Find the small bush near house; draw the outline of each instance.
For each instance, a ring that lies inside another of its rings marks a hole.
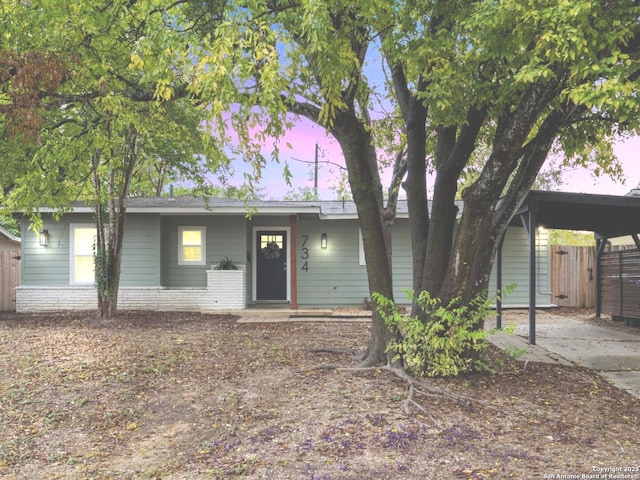
[[[232,260],[228,257],[224,257],[214,268],[214,270],[238,270],[238,268],[235,264],[233,260]]]

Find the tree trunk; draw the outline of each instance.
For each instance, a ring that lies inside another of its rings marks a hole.
[[[377,167],[376,154],[370,134],[352,109],[336,114],[332,132],[340,144],[347,164],[349,182],[356,206],[362,235],[370,292],[377,292],[393,300],[390,245],[391,231],[391,223],[387,222],[385,229],[382,188]],[[364,365],[379,365],[387,362],[386,348],[392,336],[381,315],[374,309],[372,316],[372,326],[370,339],[364,359]]]
[[[506,136],[496,139],[494,150],[490,156],[481,175],[472,186],[463,191],[464,208],[451,253],[447,257],[447,266],[438,295],[445,302],[459,296],[465,305],[479,295],[487,292],[491,270],[499,241],[504,235],[509,221],[532,186],[537,174],[543,165],[558,130],[574,111],[571,105],[564,105],[561,109],[549,115],[538,129],[537,133],[527,144],[523,145],[528,130],[513,137]],[[429,259],[436,255],[436,250],[429,250]],[[505,128],[509,133],[513,133],[513,129]],[[506,195],[501,194],[507,186]],[[508,119],[514,123],[518,120]],[[467,150],[469,156],[472,150]]]
[[[96,263],[97,274],[98,308],[100,317],[110,318],[117,315],[117,309],[123,242],[124,238],[127,203],[134,171],[137,164],[140,147],[139,135],[135,126],[130,125],[126,133],[122,153],[123,159],[116,167],[112,166],[109,170],[109,192],[107,201],[108,229],[104,229],[104,218],[98,222],[98,250],[99,254]],[[104,207],[98,204],[96,208],[100,211],[97,218],[104,217]]]
[[[428,202],[426,186],[426,134],[425,125],[427,112],[420,100],[412,97],[409,102],[409,110],[405,116],[405,121],[407,137],[407,177],[405,183],[405,190],[407,194],[407,205],[409,213],[409,223],[413,264],[413,289],[417,294],[421,289],[425,273],[424,268],[426,261],[426,247],[430,228]]]
[[[403,185],[406,192],[409,215],[409,224],[413,265],[413,274],[412,289],[417,293],[422,289],[426,256],[426,248],[429,231],[429,214],[426,184],[427,171],[426,166],[426,121],[428,112],[422,101],[411,93],[403,66],[395,61],[392,55],[387,54],[387,60],[390,65],[394,89],[403,118],[404,128],[407,138],[407,176]],[[419,79],[417,89],[421,91],[424,87],[423,80]]]

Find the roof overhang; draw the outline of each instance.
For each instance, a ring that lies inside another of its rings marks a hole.
[[[552,229],[558,229],[591,231],[604,238],[612,238],[640,233],[640,197],[540,191],[531,191],[512,219],[511,225],[520,224],[520,216],[526,214],[533,213],[536,225]]]
[[[221,215],[241,215],[245,216],[253,214],[282,215],[300,214],[309,213],[319,215],[322,209],[317,205],[300,207],[302,206],[274,205],[270,205],[266,202],[245,205],[241,203],[234,205],[204,205],[206,204],[196,205],[172,204],[168,202],[162,205],[143,205],[132,202],[127,207],[127,213],[136,213],[170,215],[210,215],[214,214]],[[68,210],[69,213],[94,213],[94,207],[89,205],[81,204],[74,204]],[[39,212],[46,213],[53,213],[57,210],[49,208],[41,208]]]
[[[169,216],[180,215],[240,215],[244,216],[261,215],[269,215],[282,216],[311,214],[322,220],[340,220],[359,219],[354,201],[264,201],[244,202],[240,200],[216,198],[208,199],[192,197],[155,197],[153,198],[133,198],[128,200],[127,207],[127,213],[134,214],[156,214]],[[92,206],[82,202],[74,202],[67,211],[71,213],[84,213],[91,214],[95,211]],[[396,217],[401,218],[407,218],[406,202],[399,202]],[[56,209],[46,208],[41,208],[40,213],[54,213]]]
[[[21,238],[17,237],[8,231],[4,228],[0,226],[0,235],[1,235],[8,239],[9,241],[19,245],[21,244]]]

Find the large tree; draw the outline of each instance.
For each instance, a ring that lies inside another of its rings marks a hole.
[[[527,195],[554,145],[563,150],[567,163],[591,164],[615,173],[610,147],[617,135],[635,131],[637,106],[634,83],[638,68],[638,8],[635,2],[578,1],[537,3],[509,2],[437,2],[424,9],[408,3],[399,10],[400,27],[385,35],[383,45],[392,70],[396,93],[410,137],[417,136],[420,140],[415,159],[410,156],[407,183],[423,194],[424,156],[431,153],[436,173],[431,217],[421,201],[409,205],[412,224],[429,225],[429,235],[413,235],[427,245],[414,243],[414,264],[418,271],[415,287],[447,300],[460,296],[465,303],[486,289],[496,248],[514,212]],[[455,236],[456,216],[454,201],[461,173],[471,163],[474,149],[482,143],[490,145],[478,178],[462,192],[464,208]],[[422,147],[426,120],[427,133],[436,141],[432,152]],[[419,17],[425,22],[418,32],[409,22]],[[408,199],[413,200],[413,190],[408,190]],[[411,108],[417,101],[423,108]]]
[[[377,6],[383,7],[381,13],[389,9],[380,2],[367,2],[355,6],[348,1],[303,3],[270,1],[266,2],[244,2],[240,5],[228,1],[227,20],[220,27],[207,32],[206,39],[216,45],[231,44],[235,49],[213,48],[211,50],[230,52],[223,58],[213,55],[201,59],[202,69],[210,69],[210,60],[219,71],[224,64],[225,81],[236,88],[238,103],[229,117],[238,131],[239,144],[244,156],[251,158],[265,135],[277,136],[283,132],[289,114],[305,117],[327,129],[338,141],[346,160],[349,185],[357,210],[364,243],[370,291],[393,297],[391,267],[391,229],[395,215],[395,202],[406,165],[402,148],[395,149],[389,156],[395,161],[393,182],[388,186],[386,203],[379,170],[383,158],[377,148],[377,123],[383,120],[372,118],[369,110],[374,99],[374,91],[363,72],[368,51],[376,34],[376,25],[370,23],[376,14]],[[385,348],[392,335],[378,312],[374,312],[373,331],[370,344],[364,357],[365,363],[376,364],[386,362]]]
[[[72,200],[82,199],[95,207],[97,234],[95,252],[99,312],[103,316],[116,315],[122,249],[128,198],[134,193],[157,193],[166,178],[186,177],[195,182],[203,182],[206,167],[216,168],[216,143],[202,123],[209,115],[209,109],[193,93],[193,38],[188,31],[197,23],[183,21],[181,2],[132,1],[64,2],[42,0],[30,2],[8,2],[2,21],[6,58],[13,60],[20,68],[5,67],[3,77],[7,88],[3,107],[5,139],[2,146],[5,156],[12,185],[6,189],[5,203],[39,220],[39,208],[43,206],[65,211]],[[41,59],[65,59],[64,76],[58,75],[58,67]],[[27,129],[32,133],[19,138],[15,134]],[[18,82],[23,75],[32,80]],[[32,103],[21,102],[34,97]],[[149,172],[156,172],[150,181]]]
[[[253,69],[253,82],[240,82],[247,98],[258,104],[277,95],[284,102],[278,107],[308,118],[326,128],[341,144],[362,229],[370,290],[392,297],[390,227],[393,209],[385,205],[378,169],[380,161],[375,139],[377,95],[389,93],[386,101],[395,104],[402,126],[396,142],[406,146],[407,175],[404,185],[407,193],[414,263],[414,288],[446,301],[459,297],[464,304],[487,290],[494,254],[512,216],[529,191],[551,151],[563,151],[565,165],[589,166],[603,172],[620,173],[611,153],[611,143],[621,135],[637,132],[638,107],[636,82],[638,77],[640,34],[638,3],[631,0],[615,1],[578,0],[539,2],[508,1],[494,2],[442,1],[424,2],[365,0],[356,3],[342,0],[318,0],[311,2],[272,0],[229,4],[229,22],[217,33],[233,39],[242,51],[243,39],[265,34],[265,24],[271,28],[273,47]],[[380,316],[374,315],[372,333],[366,358],[369,365],[386,361],[385,347],[391,335]],[[476,179],[461,192],[464,208],[460,219],[455,201],[463,174],[472,164],[479,170]],[[426,177],[431,170],[435,173],[431,212],[427,204]],[[389,91],[371,80],[389,77]]]

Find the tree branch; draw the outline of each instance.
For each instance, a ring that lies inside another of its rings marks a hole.
[[[384,213],[385,221],[391,221],[395,218],[397,210],[397,204],[399,192],[403,179],[407,172],[408,165],[406,148],[404,148],[397,152],[394,163],[393,174],[389,185],[387,205]]]
[[[302,101],[292,100],[288,95],[282,95],[281,97],[283,101],[288,107],[289,112],[306,118],[319,125],[320,125],[320,108],[317,106],[308,102]]]

